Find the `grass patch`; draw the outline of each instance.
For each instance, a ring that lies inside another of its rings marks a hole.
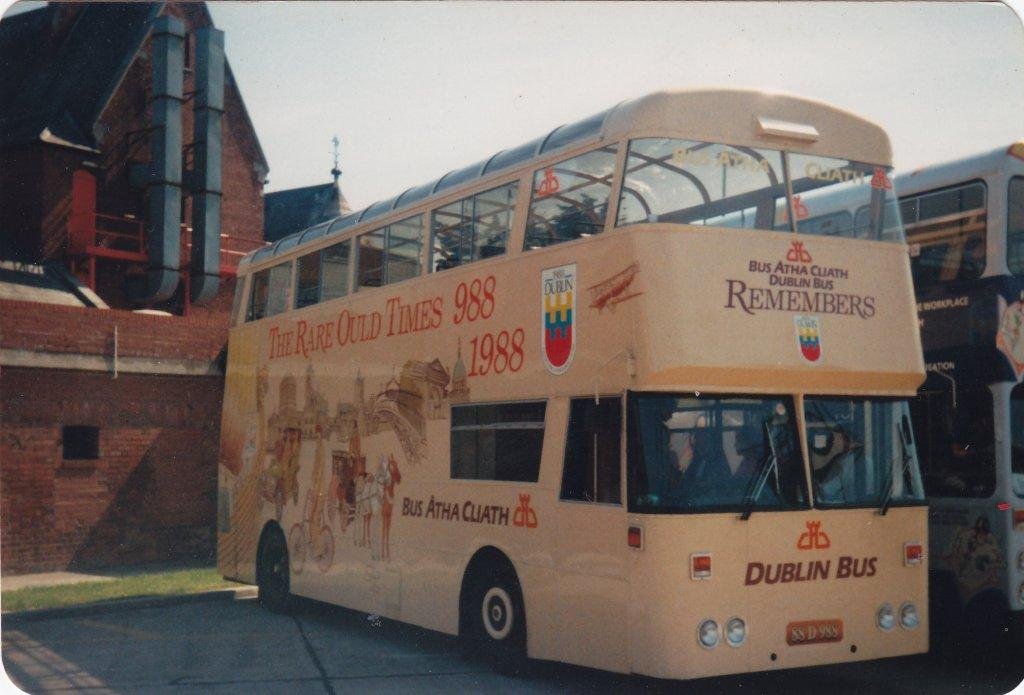
[[[157,572],[144,572],[102,581],[88,581],[79,583],[44,587],[30,587],[0,592],[0,605],[4,613],[10,612],[87,604],[136,597],[179,595],[224,588],[237,587],[236,583],[222,579],[214,567]]]

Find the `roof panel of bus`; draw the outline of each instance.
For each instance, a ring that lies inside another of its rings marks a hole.
[[[474,164],[459,170],[456,170],[448,173],[438,180],[433,190],[435,194],[451,187],[466,183],[482,176],[482,171],[486,160]]]
[[[334,234],[349,226],[384,215],[395,209],[414,204],[448,189],[521,163],[540,153],[568,147],[599,135],[602,140],[609,141],[628,133],[666,137],[674,137],[768,148],[789,148],[795,151],[826,156],[841,156],[859,161],[883,165],[891,164],[891,146],[883,130],[869,121],[832,105],[791,95],[739,89],[695,89],[658,92],[623,103],[593,116],[556,128],[545,136],[514,148],[500,151],[489,159],[449,173],[433,182],[410,188],[401,194],[334,221],[327,233]],[[764,133],[758,126],[758,118],[801,126],[810,126],[821,135],[815,142]],[[249,262],[256,262],[278,252],[276,247],[254,253]],[[749,114],[749,118],[734,118],[738,114]]]
[[[602,130],[602,138],[611,140],[628,133],[681,137],[689,139],[777,149],[784,148],[797,152],[827,156],[836,156],[879,165],[891,165],[892,157],[889,139],[879,126],[859,116],[827,103],[787,94],[737,89],[695,89],[654,93],[619,105],[608,114]],[[758,118],[812,127],[820,134],[813,143],[803,139],[763,133],[758,125]],[[736,114],[748,114],[748,118],[736,118]]]
[[[614,109],[613,108],[577,122],[561,126],[550,133],[542,144],[540,152],[545,153],[561,148],[578,141],[598,135],[606,118]]]
[[[357,211],[338,218],[331,222],[327,235],[333,235],[338,233],[347,228],[352,226],[358,222],[360,215],[362,211]]]
[[[1008,146],[970,155],[954,160],[948,160],[915,168],[914,170],[899,172],[894,179],[895,190],[899,197],[957,184],[973,179],[980,178],[1003,167],[1008,167],[1018,171],[1024,168],[1024,162],[1010,155]]]
[[[537,153],[539,147],[546,138],[545,136],[511,149],[504,150],[497,153],[488,161],[484,168],[483,173],[488,174],[504,168],[510,167],[534,157]]]
[[[397,201],[400,196],[395,196],[386,200],[373,203],[362,212],[357,220],[360,222],[364,222],[383,215],[393,210]]]
[[[301,233],[299,243],[302,244],[309,242],[326,234],[333,220],[327,220],[307,229],[305,232]]]

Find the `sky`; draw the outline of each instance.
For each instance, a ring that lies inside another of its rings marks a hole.
[[[270,166],[267,192],[330,181],[333,136],[339,137],[343,192],[355,210],[390,196],[629,99],[664,88],[727,86],[787,92],[830,102],[877,122],[891,134],[896,168],[906,169],[1004,146],[1024,137],[1024,29],[1013,8],[997,2],[737,2],[624,3],[620,2],[212,2],[208,3],[216,25],[225,31],[226,52]]]

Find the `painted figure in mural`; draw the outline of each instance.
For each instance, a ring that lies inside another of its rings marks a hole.
[[[352,484],[352,466],[347,452],[335,451],[332,455],[332,473],[328,491],[328,513],[332,522],[335,517],[339,517],[341,533],[345,534],[353,510],[347,495],[348,489]]]
[[[1003,565],[1003,557],[995,535],[991,532],[990,523],[987,517],[979,516],[973,527],[963,527],[955,535],[950,544],[949,557],[965,601],[982,589],[997,585],[999,581],[999,572]]]
[[[287,427],[282,429],[280,436],[273,450],[273,460],[267,471],[266,481],[264,487],[264,497],[275,504],[275,510],[277,521],[281,519],[283,508],[289,497],[294,504],[298,504],[298,487],[297,480],[299,465],[299,453],[301,446],[301,432],[298,428]]]
[[[354,484],[356,503],[356,516],[362,523],[361,530],[361,534],[355,541],[356,546],[366,547],[370,546],[371,542],[369,530],[372,513],[369,499],[371,478],[364,469],[356,473]]]
[[[317,425],[315,429],[316,443],[312,481],[310,487],[311,498],[306,521],[312,549],[315,556],[321,559],[324,555],[325,547],[324,536],[330,532],[323,523],[326,499],[325,481],[324,434],[321,426]]]
[[[345,533],[348,526],[357,514],[356,509],[356,480],[360,470],[365,470],[365,457],[361,456],[359,432],[354,432],[349,439],[348,451],[334,451],[332,458],[332,479],[330,485],[330,499],[336,506],[331,506],[329,510],[332,518],[336,513],[339,517],[341,532]]]
[[[389,545],[389,537],[395,494],[395,488],[401,481],[401,476],[396,459],[392,456],[388,456],[385,460],[382,456],[379,477],[381,484],[381,546],[380,559],[386,560],[390,558]]]
[[[286,428],[287,446],[282,466],[282,480],[284,499],[291,497],[293,504],[298,504],[298,484],[297,479],[299,468],[299,454],[301,446],[301,430],[297,428]]]

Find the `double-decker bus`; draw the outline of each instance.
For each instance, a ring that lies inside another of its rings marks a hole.
[[[912,411],[930,513],[930,551],[934,616],[953,637],[990,638],[1009,629],[1020,636],[1024,612],[1024,384],[1024,175],[1024,141],[1011,146],[897,176],[900,210],[906,231],[916,292],[927,377]]]
[[[295,594],[462,636],[495,655],[519,655],[666,678],[687,678],[923,653],[927,648],[927,516],[908,404],[924,377],[906,246],[894,210],[890,145],[882,128],[840,109],[798,97],[737,90],[663,92],[639,98],[252,253],[241,266],[229,342],[219,474],[218,563],[223,576],[258,584],[262,603],[280,611]],[[816,199],[836,186],[867,210],[856,233],[826,236],[812,221]]]

